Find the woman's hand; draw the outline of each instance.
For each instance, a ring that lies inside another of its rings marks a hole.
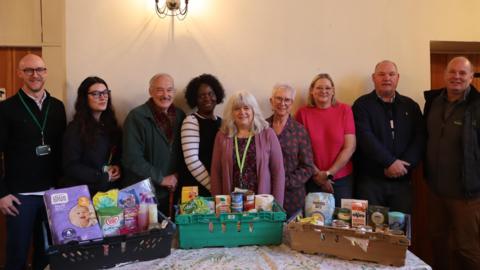
[[[321,187],[322,191],[329,193],[333,193],[334,192],[332,183],[331,182],[328,178],[326,171],[317,171],[315,175],[313,177],[314,182],[319,186]]]

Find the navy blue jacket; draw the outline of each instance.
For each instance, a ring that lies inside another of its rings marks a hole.
[[[359,97],[352,106],[355,120],[357,144],[357,149],[355,155],[355,169],[358,174],[380,177],[384,177],[384,169],[388,168],[396,159],[400,159],[410,163],[409,172],[416,166],[423,157],[425,146],[425,129],[421,111],[418,104],[410,98],[402,95],[396,92],[393,106],[394,132],[395,130],[394,140],[392,137],[392,130],[390,124],[390,118],[385,108],[384,102],[379,98],[374,90],[370,93]]]
[[[64,177],[61,182],[62,186],[88,185],[92,197],[99,191],[104,192],[114,188],[118,188],[119,181],[111,182],[108,181],[109,177],[108,173],[103,172],[103,166],[108,164],[111,155],[110,165],[120,165],[121,147],[121,137],[116,141],[108,136],[102,128],[98,131],[93,130],[90,132],[98,132],[94,145],[87,146],[82,141],[80,129],[80,124],[76,121],[71,121],[65,132],[63,140],[63,165]]]
[[[66,124],[66,118],[64,105],[61,101],[53,97],[48,92],[41,111],[33,100],[26,95],[23,90],[19,90],[17,94],[0,103],[0,153],[4,154],[5,175],[0,177],[0,198],[8,194],[12,194],[44,191],[56,186],[61,175],[61,143]],[[36,147],[42,144],[40,128],[36,125],[29,113],[21,102],[20,96],[21,94],[25,102],[41,124],[46,116],[47,118],[44,134],[44,142],[51,147],[51,153],[44,156],[36,156]],[[47,108],[49,108],[47,117]]]

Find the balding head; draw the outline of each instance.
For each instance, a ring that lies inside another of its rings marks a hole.
[[[393,97],[394,97],[398,82],[399,78],[399,75],[397,67],[395,63],[389,60],[384,60],[376,64],[374,72],[372,75],[372,80],[374,84],[377,95],[387,102],[391,102]]]
[[[473,79],[473,67],[471,63],[467,58],[462,56],[458,56],[449,61],[446,69],[444,74],[444,78],[447,90],[448,99],[452,101],[456,100],[464,96],[465,91],[471,83]]]
[[[375,65],[374,73],[378,71],[379,69],[385,65],[392,65],[397,73],[398,71],[398,69],[396,63],[392,62],[394,61],[387,60],[383,60],[379,62]]]
[[[23,81],[23,90],[30,94],[34,94],[38,93],[43,94],[42,91],[44,91],[44,86],[47,76],[47,71],[45,63],[42,58],[37,55],[33,54],[28,54],[21,58],[18,64],[17,74],[19,78]]]
[[[28,66],[33,63],[37,64],[43,67],[45,67],[45,64],[43,60],[40,56],[33,54],[27,54],[21,58],[18,64],[18,69],[22,70]]]
[[[174,82],[173,77],[168,74],[164,73],[160,73],[153,76],[150,81],[149,92],[152,99],[155,105],[160,109],[165,112],[167,112],[168,108],[172,105],[175,93]]]

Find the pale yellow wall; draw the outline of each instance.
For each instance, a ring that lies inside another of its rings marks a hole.
[[[479,0],[307,0],[191,0],[191,11],[184,21],[157,18],[153,10],[153,0],[66,0],[66,49],[68,93],[67,98],[70,110],[75,98],[75,91],[82,79],[90,75],[98,75],[106,79],[113,91],[114,102],[122,120],[127,112],[147,99],[147,81],[155,72],[169,72],[175,77],[177,87],[181,92],[192,77],[204,72],[213,73],[221,80],[229,93],[243,88],[255,93],[265,114],[270,114],[268,102],[271,87],[277,82],[289,82],[299,90],[297,103],[303,103],[310,80],[317,72],[330,72],[336,82],[338,99],[351,104],[358,96],[367,92],[372,88],[370,77],[375,63],[383,59],[390,59],[397,62],[401,76],[398,89],[402,93],[410,96],[423,105],[422,90],[429,88],[430,82],[429,57],[429,41],[434,40],[467,41],[480,41]],[[184,105],[183,99],[177,99],[177,104]],[[221,113],[222,106],[217,111]]]
[[[0,0],[0,46],[17,47],[42,47],[42,53],[48,68],[49,76],[46,86],[50,93],[61,100],[65,100],[66,88],[65,47],[65,5],[64,0],[50,0],[46,1],[30,0]],[[39,3],[43,3],[42,8]]]

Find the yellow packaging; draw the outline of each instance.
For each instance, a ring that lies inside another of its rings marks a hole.
[[[194,199],[198,196],[198,186],[184,186],[186,187],[182,187],[181,199],[181,203],[185,203],[190,201]]]
[[[105,192],[98,192],[94,195],[93,199],[93,203],[94,207],[96,210],[104,208],[117,207],[118,198],[118,194],[119,190],[117,189],[112,189]]]

